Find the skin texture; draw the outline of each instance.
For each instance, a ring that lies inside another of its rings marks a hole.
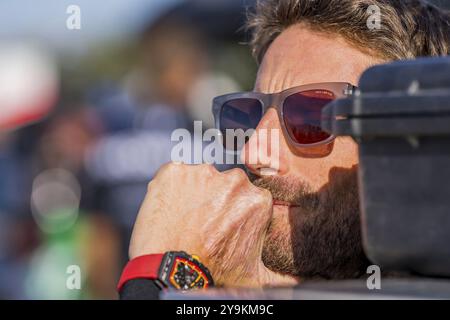
[[[130,258],[146,254],[180,250],[199,255],[211,271],[218,285],[255,287],[294,284],[306,277],[339,278],[357,276],[365,261],[360,242],[356,174],[358,160],[356,143],[348,138],[337,138],[324,157],[318,157],[320,150],[315,150],[313,158],[307,155],[312,150],[304,150],[304,154],[293,151],[281,133],[279,144],[279,163],[270,157],[253,163],[245,163],[252,182],[242,170],[237,169],[223,173],[218,172],[209,165],[193,166],[171,163],[162,168],[151,183],[136,222],[130,247]],[[257,76],[255,92],[272,93],[305,84],[323,82],[349,82],[356,85],[360,76],[366,68],[378,62],[347,43],[338,36],[317,33],[299,24],[286,30],[274,41],[266,54]],[[276,111],[270,108],[261,121],[257,129],[281,129]],[[263,147],[252,137],[244,148],[243,156],[249,160],[249,152],[256,152],[258,160]],[[269,171],[273,175],[269,177],[260,174]]]

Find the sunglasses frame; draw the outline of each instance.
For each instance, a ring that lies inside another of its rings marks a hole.
[[[261,103],[262,109],[262,116],[263,118],[268,109],[275,108],[277,111],[280,123],[285,137],[287,137],[289,143],[296,148],[311,148],[331,143],[336,137],[332,135],[325,140],[310,144],[301,144],[296,142],[289,133],[284,118],[284,103],[287,98],[295,94],[308,91],[321,90],[332,92],[336,97],[334,100],[351,96],[355,94],[357,87],[349,83],[341,82],[325,82],[323,83],[317,83],[298,86],[279,92],[270,94],[255,92],[241,92],[228,94],[217,97],[213,99],[213,106],[212,110],[214,116],[216,129],[220,130],[220,118],[223,107],[227,102],[238,99],[256,99]]]

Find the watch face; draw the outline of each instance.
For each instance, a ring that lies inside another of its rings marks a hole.
[[[202,289],[206,288],[212,284],[212,279],[208,271],[201,263],[185,253],[168,253],[164,263],[163,262],[164,267],[161,273],[161,279],[166,286],[181,290],[185,290]]]
[[[188,290],[197,288],[199,289],[204,288],[205,284],[207,280],[204,274],[199,268],[189,261],[185,259],[177,257],[175,259],[174,266],[170,278],[170,282],[178,289],[184,290]]]

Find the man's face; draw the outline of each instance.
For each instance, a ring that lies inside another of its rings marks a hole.
[[[270,156],[262,157],[258,154],[271,154],[271,150],[263,150],[253,135],[244,148],[245,159],[256,159],[248,154],[254,151],[265,160],[252,163],[244,160],[254,184],[270,190],[274,199],[273,218],[264,242],[263,261],[268,268],[289,275],[303,277],[344,278],[358,276],[364,269],[367,261],[362,250],[360,231],[356,168],[358,164],[357,145],[351,138],[336,138],[331,153],[325,151],[323,156],[308,156],[312,150],[296,151],[292,150],[282,133],[276,109],[270,108],[260,122],[256,130],[267,129],[278,129],[280,133],[279,151],[272,154],[279,156],[278,162]],[[307,84],[325,82],[345,82],[356,84],[363,71],[378,61],[354,48],[338,36],[316,33],[299,24],[284,31],[272,44],[266,54],[259,70],[254,91],[265,93],[275,93],[294,87]],[[261,173],[270,171],[277,173],[269,177]],[[320,150],[315,150],[314,155],[320,154]]]

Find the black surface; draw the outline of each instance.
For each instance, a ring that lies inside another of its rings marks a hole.
[[[410,271],[429,276],[450,276],[450,194],[450,58],[424,58],[411,61],[398,62],[374,67],[366,71],[361,79],[359,94],[349,99],[337,101],[324,109],[324,127],[335,136],[351,136],[359,143],[359,188],[362,213],[362,226],[365,251],[370,259],[384,270]]]
[[[381,280],[381,290],[368,290],[366,280],[332,281],[325,282],[305,283],[295,288],[285,288],[258,290],[246,289],[216,289],[203,292],[193,292],[186,294],[174,291],[163,294],[161,299],[176,300],[204,299],[217,300],[282,300],[382,300],[388,299],[390,300],[429,299],[450,299],[450,279],[414,278],[401,278],[397,279],[389,279]]]

